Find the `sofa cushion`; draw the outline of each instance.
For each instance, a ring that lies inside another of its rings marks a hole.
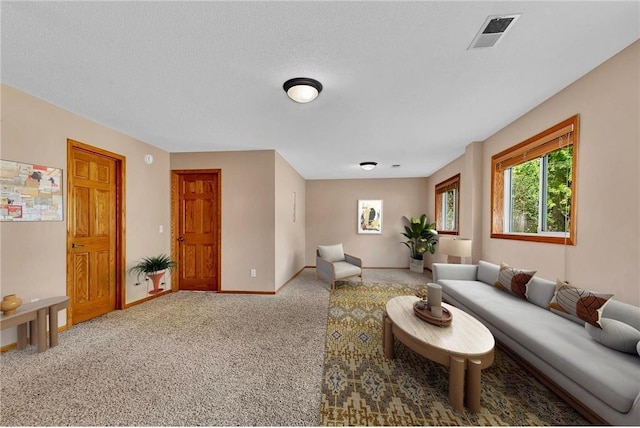
[[[335,274],[335,279],[342,279],[361,274],[361,268],[359,267],[343,261],[333,263]]]
[[[549,307],[557,311],[571,315],[589,323],[595,327],[601,328],[599,321],[604,307],[613,295],[604,293],[599,293],[571,286],[559,280],[557,282],[558,288],[555,295],[550,304]]]
[[[600,321],[601,328],[597,328],[588,323],[585,323],[586,332],[596,341],[607,347],[623,352],[630,353],[635,355],[637,352],[637,344],[640,343],[640,331],[625,323],[613,319],[603,318]]]
[[[481,260],[478,262],[478,266],[477,279],[487,284],[494,285],[498,280],[498,278],[500,267],[499,265]]]
[[[611,407],[622,413],[627,413],[632,407],[635,399],[640,393],[640,384],[637,379],[640,368],[640,358],[605,347],[590,338],[583,325],[573,323],[535,305],[479,281],[447,280],[439,279],[438,283],[442,285],[445,300],[456,301],[472,310],[479,319],[498,329],[503,333]]]
[[[320,257],[327,260],[327,261],[332,262],[342,261],[345,259],[343,247],[341,243],[339,244],[326,246],[318,245],[318,252]]]
[[[527,300],[547,310],[556,290],[556,283],[536,276],[534,276],[528,285],[526,295]]]
[[[498,279],[495,283],[496,287],[503,289],[522,299],[526,299],[527,286],[535,274],[536,271],[513,268],[505,263],[502,263],[499,270]]]

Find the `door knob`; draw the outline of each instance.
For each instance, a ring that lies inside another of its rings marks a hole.
[[[72,248],[77,248],[85,246],[83,245],[72,243]]]
[[[179,242],[183,242],[184,241],[184,237],[181,237],[177,239]]]

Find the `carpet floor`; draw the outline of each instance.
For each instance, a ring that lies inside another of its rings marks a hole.
[[[425,290],[427,284],[379,283],[365,281],[364,284],[343,284],[331,293],[322,388],[321,425],[360,426],[412,426],[416,425],[429,426],[497,426],[588,425],[588,421],[500,350],[496,349],[494,364],[482,372],[481,412],[477,414],[467,411],[457,411],[448,402],[448,369],[417,354],[395,339],[396,358],[391,361],[385,357],[382,344],[382,316],[387,300],[400,295],[414,295],[418,289]]]
[[[424,286],[431,277],[399,269],[366,269],[364,288],[352,282],[340,284],[332,293],[326,281],[316,279],[314,269],[306,269],[275,296],[221,294],[189,292],[174,293],[73,326],[60,334],[60,345],[38,354],[34,345],[0,354],[0,426],[307,426],[330,425],[505,425],[585,424],[574,411],[499,352],[493,366],[483,372],[482,411],[480,416],[452,411],[446,398],[447,371],[396,344],[396,360],[386,361],[381,351],[381,312],[387,299],[398,293],[409,294],[418,286]],[[350,293],[363,291],[372,298],[352,297]],[[379,380],[386,370],[394,373],[393,379]],[[382,300],[374,288],[384,289]]]
[[[76,325],[61,333],[59,346],[37,354],[35,346],[3,353],[0,357],[1,392],[0,399],[0,424],[4,426],[44,425],[101,426],[109,425],[146,426],[290,426],[318,426],[320,394],[330,284],[316,279],[313,269],[306,269],[276,295],[240,295],[188,292],[174,293]]]

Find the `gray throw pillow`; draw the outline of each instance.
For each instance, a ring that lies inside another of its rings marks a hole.
[[[640,331],[640,307],[611,299],[609,301],[602,311],[602,317],[605,318],[615,319],[631,326]]]
[[[631,326],[622,322],[615,320],[601,317],[600,322],[601,328],[596,327],[589,323],[585,323],[585,327],[588,333],[593,339],[607,347],[623,352],[635,354],[638,350],[638,345],[640,342],[640,332]]]
[[[556,283],[536,276],[535,275],[527,286],[526,299],[540,307],[541,307],[547,310],[556,290]]]
[[[480,281],[490,285],[494,285],[498,278],[500,266],[492,263],[481,260],[479,260],[478,263],[477,279]]]

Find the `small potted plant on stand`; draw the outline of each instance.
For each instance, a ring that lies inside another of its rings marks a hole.
[[[403,217],[408,224],[405,227],[405,232],[401,234],[406,237],[407,241],[401,242],[410,249],[410,270],[414,272],[423,273],[424,267],[423,255],[427,251],[432,254],[435,252],[435,246],[437,243],[437,232],[435,229],[435,223],[429,223],[425,213],[419,218],[411,218]]]
[[[151,279],[154,288],[148,294],[155,294],[165,290],[160,287],[161,281],[166,271],[172,271],[178,264],[167,255],[163,254],[158,256],[146,257],[141,260],[127,271],[130,274],[136,274],[138,282],[140,281],[140,277],[144,274],[146,280]]]

